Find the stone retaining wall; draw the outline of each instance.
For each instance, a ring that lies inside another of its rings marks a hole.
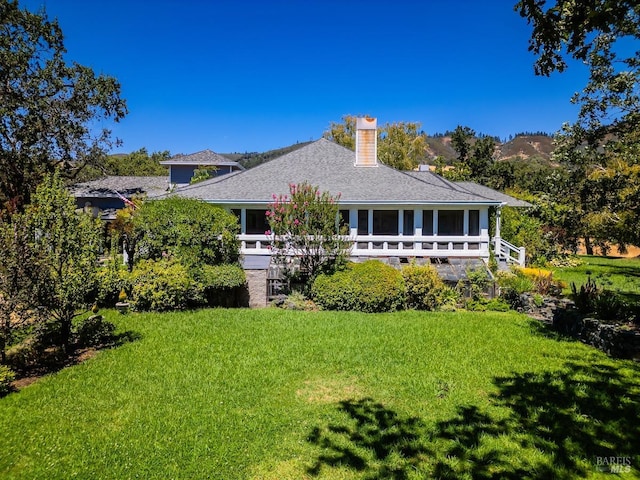
[[[520,299],[523,312],[550,325],[556,330],[561,333],[578,339],[584,343],[595,347],[614,357],[630,359],[640,359],[640,334],[635,330],[631,330],[620,325],[608,323],[598,319],[586,317],[582,317],[571,300],[551,297],[537,297],[531,294],[521,294]]]

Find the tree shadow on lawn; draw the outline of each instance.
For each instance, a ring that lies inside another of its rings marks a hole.
[[[475,478],[540,479],[581,477],[608,467],[599,460],[605,457],[624,457],[636,470],[640,465],[640,389],[638,368],[630,363],[626,364],[633,373],[633,378],[626,377],[616,368],[606,364],[569,362],[559,371],[536,373],[527,372],[493,379],[499,392],[491,396],[492,408],[483,411],[475,405],[459,407],[455,416],[429,427],[421,419],[405,417],[370,398],[342,401],[337,408],[346,415],[343,423],[314,428],[307,441],[321,448],[321,452],[307,473],[317,477],[323,468],[341,467],[356,471],[368,479],[406,479],[418,473],[426,477],[457,478],[468,476]]]
[[[20,365],[10,365],[16,372],[16,379],[12,382],[10,390],[3,395],[0,393],[0,399],[7,394],[16,392],[25,387],[35,382],[42,377],[59,371],[68,367],[80,364],[96,355],[99,351],[119,347],[125,344],[138,341],[143,338],[141,334],[134,331],[129,330],[112,335],[102,343],[87,347],[82,347],[76,346],[71,353],[65,354],[61,347],[50,347],[37,354],[36,358],[21,359]]]

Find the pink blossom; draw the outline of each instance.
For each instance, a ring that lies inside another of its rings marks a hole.
[[[271,230],[266,230],[265,233],[265,235],[270,235],[272,234]]]
[[[294,225],[299,225],[300,223],[298,219],[295,219],[294,221]]]

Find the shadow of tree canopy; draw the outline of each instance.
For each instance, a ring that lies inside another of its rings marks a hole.
[[[317,476],[323,467],[342,467],[361,472],[362,478],[373,479],[446,478],[566,479],[580,477],[609,469],[599,459],[606,457],[624,457],[637,472],[640,462],[640,388],[637,365],[625,364],[634,374],[627,376],[619,368],[603,363],[586,363],[570,362],[558,371],[537,373],[527,372],[493,379],[499,391],[491,397],[492,407],[483,410],[474,405],[460,406],[453,418],[428,426],[419,418],[406,418],[370,398],[340,402],[338,409],[348,415],[344,424],[315,428],[307,440],[321,448],[321,453],[307,473]]]
[[[315,427],[308,439],[308,441],[322,448],[323,452],[317,459],[314,465],[308,469],[308,473],[315,476],[319,475],[323,466],[330,467],[344,467],[361,472],[364,479],[407,479],[407,473],[423,463],[429,451],[426,446],[426,426],[420,419],[404,417],[370,398],[341,401],[338,408],[349,416],[346,424]]]

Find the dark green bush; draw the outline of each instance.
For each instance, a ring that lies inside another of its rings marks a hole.
[[[402,277],[403,275],[406,291],[406,306],[411,309],[426,310],[435,310],[442,306],[445,301],[446,295],[446,291],[449,289],[442,280],[435,269],[430,265],[419,266],[417,265],[410,265],[402,268]]]
[[[137,211],[134,217],[135,231],[138,238],[137,258],[160,260],[167,254],[179,257],[184,266],[207,264],[212,265],[236,262],[239,256],[239,242],[236,235],[239,231],[238,219],[232,214],[219,207],[199,200],[176,197],[172,197],[161,200],[146,201]]]
[[[202,304],[201,291],[190,275],[186,267],[174,260],[164,259],[158,261],[148,260],[142,260],[137,263],[135,268],[129,276],[131,287],[130,303],[133,309],[139,311],[161,311],[178,310],[197,305]]]
[[[370,260],[360,264],[349,264],[345,270],[339,271],[331,275],[322,274],[317,277],[312,286],[312,295],[316,303],[324,309],[329,310],[349,310],[365,312],[383,312],[401,310],[405,305],[405,287],[401,272],[390,266],[374,260]]]
[[[83,320],[77,327],[76,330],[78,345],[82,347],[100,346],[110,344],[114,338],[115,326],[114,324],[104,319],[102,315],[93,315]]]
[[[11,391],[11,384],[15,378],[14,372],[8,367],[4,365],[0,365],[0,396],[4,395]]]

